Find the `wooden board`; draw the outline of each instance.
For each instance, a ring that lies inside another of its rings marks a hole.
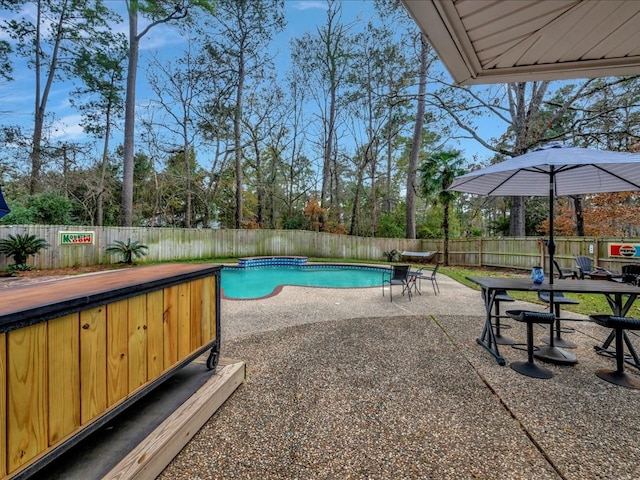
[[[194,351],[198,348],[203,345],[202,336],[202,322],[203,314],[202,309],[203,299],[204,279],[201,279],[190,282],[190,289],[191,293],[190,297],[191,301],[190,312],[190,334],[191,338],[190,351]]]
[[[102,480],[154,480],[195,434],[245,379],[246,369],[244,362],[227,363],[222,359],[216,373],[206,383],[163,422],[142,442],[113,468]]]
[[[83,426],[107,410],[107,373],[106,340],[107,336],[106,327],[106,307],[103,306],[80,312],[80,349],[82,361],[80,363],[80,380],[81,422]]]
[[[146,297],[147,319],[147,375],[149,379],[157,378],[165,368],[163,364],[164,358],[163,319],[163,305],[164,292],[161,290],[149,293]]]
[[[0,336],[0,412],[6,412],[7,410],[6,396],[7,392],[7,382],[6,343],[6,334],[2,333]],[[0,476],[6,475],[7,437],[6,439],[7,427],[7,416],[3,414],[4,415],[0,415]]]
[[[80,348],[79,329],[80,315],[76,313],[50,321],[48,325],[48,391],[48,404],[49,408],[48,423],[48,440],[50,446],[55,444],[80,427],[80,377],[78,357]]]
[[[7,423],[8,469],[10,473],[37,456],[48,447],[48,441],[46,415],[47,409],[46,378],[47,367],[46,360],[46,341],[47,325],[44,323],[9,332],[7,340],[7,356],[10,360],[10,367],[7,373],[7,381],[8,389],[7,408],[10,413]]]
[[[122,300],[110,304],[106,306],[107,316],[107,338],[106,342],[107,356],[107,402],[108,406],[113,406],[125,398],[128,393],[128,365],[129,361],[128,348],[128,300]]]
[[[146,295],[139,295],[128,299],[129,306],[128,313],[128,349],[129,355],[128,372],[129,384],[128,392],[132,393],[147,382],[147,363],[146,320]]]
[[[163,315],[164,323],[163,327],[164,331],[164,368],[168,369],[178,361],[178,327],[179,291],[178,286],[173,286],[168,288],[164,289],[164,311]]]
[[[178,285],[178,339],[178,358],[181,359],[185,358],[191,351],[191,333],[190,310],[191,306],[190,295],[190,283],[185,283]]]

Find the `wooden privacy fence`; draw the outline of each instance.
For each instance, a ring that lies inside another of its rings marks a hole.
[[[29,259],[29,264],[39,269],[49,269],[117,263],[121,260],[118,255],[106,253],[106,248],[115,240],[140,242],[148,247],[148,254],[135,262],[140,263],[278,255],[298,255],[322,258],[351,259],[365,261],[386,261],[384,253],[392,251],[444,251],[443,239],[421,239],[373,238],[295,230],[247,230],[129,227],[88,227],[45,225],[18,225],[14,226],[0,226],[0,238],[6,238],[10,234],[32,234],[47,241],[49,247]],[[488,238],[475,237],[451,239],[449,243],[449,264],[464,266],[485,266],[524,269],[546,264],[546,249],[544,239],[536,237],[502,238]],[[590,256],[597,265],[614,270],[634,259],[609,257],[608,247],[610,242],[640,244],[640,239],[577,237],[556,238],[556,258],[561,267],[572,267],[574,257],[580,255]],[[6,270],[12,259],[0,254],[0,270]]]

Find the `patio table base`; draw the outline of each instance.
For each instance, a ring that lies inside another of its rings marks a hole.
[[[608,370],[596,370],[596,375],[600,378],[608,382],[621,386],[634,389],[640,389],[640,377],[630,375],[625,372],[620,372]]]

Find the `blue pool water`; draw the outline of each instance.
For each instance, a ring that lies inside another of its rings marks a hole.
[[[350,288],[380,286],[382,281],[382,269],[374,267],[365,267],[334,265],[297,266],[299,267],[272,266],[249,268],[223,267],[221,274],[221,287],[225,298],[240,299],[255,299],[271,295],[278,286],[287,285],[339,288]]]

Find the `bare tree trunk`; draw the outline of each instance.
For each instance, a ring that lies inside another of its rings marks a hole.
[[[244,51],[240,50],[240,54],[238,70],[238,83],[236,93],[236,103],[234,115],[234,137],[235,159],[236,193],[236,206],[235,219],[236,229],[242,228],[243,218],[243,177],[242,162],[243,158],[241,140],[241,127],[242,109],[243,91],[245,78],[244,61]]]
[[[192,173],[190,157],[191,146],[188,140],[188,129],[187,127],[188,123],[185,118],[183,125],[183,138],[185,139],[183,147],[183,151],[185,168],[185,178],[186,188],[185,197],[186,195],[185,204],[185,228],[192,228],[192,180],[191,175]]]
[[[121,217],[121,226],[127,227],[131,227],[133,223],[133,191],[134,157],[135,113],[135,91],[139,50],[139,38],[137,33],[138,19],[138,12],[129,10],[129,56],[126,85],[124,130],[123,161],[122,208]]]
[[[63,26],[65,19],[67,2],[64,3],[65,7],[61,12],[57,26],[56,38],[51,56],[49,71],[44,89],[41,97],[41,61],[42,55],[41,34],[42,4],[38,1],[37,9],[35,70],[36,74],[35,80],[36,84],[34,125],[34,129],[31,156],[31,170],[29,190],[31,195],[38,193],[40,186],[40,176],[42,165],[41,148],[47,101],[56,72],[58,56],[64,30]]]
[[[415,209],[416,189],[415,185],[422,138],[422,131],[424,126],[425,106],[426,101],[425,97],[427,81],[428,58],[429,45],[423,33],[421,35],[420,74],[416,119],[410,156],[407,176],[406,191],[406,238],[411,239],[416,239]]]
[[[576,235],[580,237],[584,237],[585,235],[584,225],[583,202],[583,198],[581,195],[573,196],[574,205],[576,220]]]

